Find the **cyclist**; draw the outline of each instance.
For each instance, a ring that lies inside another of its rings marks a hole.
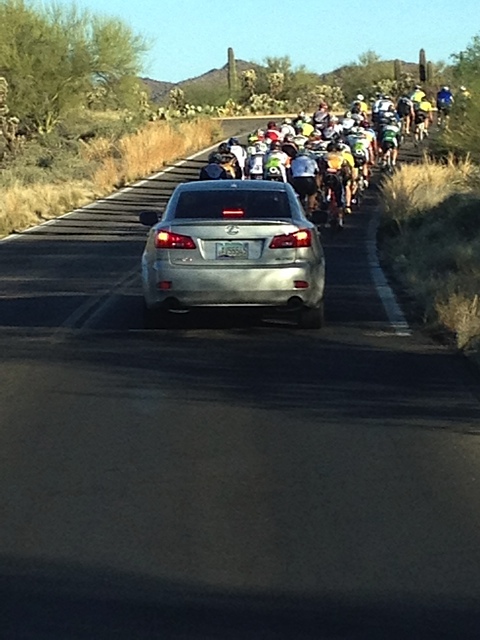
[[[295,142],[295,136],[288,133],[285,137],[281,147],[283,152],[287,154],[291,160],[297,155],[298,151],[298,147]]]
[[[217,152],[212,152],[209,157],[207,165],[201,168],[199,176],[199,180],[207,180],[228,179],[232,177],[226,170],[222,165],[223,159],[221,154]]]
[[[217,150],[221,157],[222,158],[221,165],[226,171],[229,176],[234,179],[239,177],[239,175],[236,156],[231,152],[228,142],[224,142],[219,145]]]
[[[396,110],[402,122],[402,127],[405,134],[409,135],[411,130],[411,126],[414,120],[415,115],[414,108],[414,104],[408,95],[404,94],[399,99],[396,106]]]
[[[292,161],[290,167],[292,179],[292,185],[302,203],[306,202],[306,208],[307,214],[311,214],[316,208],[316,200],[319,184],[319,168],[309,148],[311,143],[307,141],[305,149],[300,149],[295,157]]]
[[[410,99],[415,103],[420,103],[426,96],[426,95],[421,86],[421,85],[417,84],[416,86],[415,84],[414,90],[410,96]]]
[[[289,156],[282,150],[282,143],[279,141],[273,141],[270,147],[270,151],[266,154],[264,162],[264,178],[270,180],[275,180],[285,182],[287,181],[287,167],[290,162]]]
[[[465,115],[467,109],[471,99],[471,93],[464,85],[460,86],[458,97],[456,102],[458,107],[463,115]]]
[[[379,137],[379,151],[382,157],[384,167],[385,165],[385,157],[390,155],[392,167],[396,166],[401,134],[401,127],[398,115],[394,107],[387,112],[387,113],[381,127]]]
[[[245,168],[247,157],[247,152],[243,146],[242,146],[237,138],[230,138],[228,142],[229,151],[235,156],[236,160],[236,177],[239,179],[244,179],[245,175]]]
[[[295,129],[292,123],[292,122],[291,118],[285,118],[282,123],[280,129],[280,136],[281,140],[284,140],[287,135],[295,135]]]
[[[325,101],[321,101],[319,105],[318,110],[313,114],[312,121],[313,126],[317,130],[321,130],[326,127],[329,123],[330,115],[328,105]]]
[[[332,115],[329,119],[329,122],[327,126],[321,130],[321,136],[323,140],[327,141],[338,139],[342,136],[343,128],[339,121],[337,116]]]
[[[303,134],[303,128],[301,124],[297,124],[295,127],[295,132],[294,141],[298,148],[304,148],[305,143],[308,141],[308,137]]]
[[[352,115],[351,111],[347,111],[342,119],[341,123],[343,130],[344,133],[348,133],[356,124],[355,120],[352,116]]]
[[[419,102],[414,103],[415,115],[415,143],[417,144],[420,139],[420,130],[423,129],[424,135],[428,137],[428,128],[433,120],[433,107],[426,97]]]
[[[439,127],[447,122],[454,102],[454,98],[452,92],[448,86],[443,86],[437,94],[436,98],[437,116],[437,123]]]
[[[373,157],[371,151],[371,141],[365,129],[360,127],[355,127],[346,140],[351,150],[354,161],[355,170],[352,176],[353,180],[352,199],[355,199],[359,183],[359,176],[361,175],[363,179],[363,186],[368,187],[370,175],[370,167],[373,161]]]
[[[267,125],[267,129],[265,133],[265,141],[268,143],[280,140],[280,131],[275,122],[273,121],[269,121]]]
[[[373,124],[377,126],[381,123],[384,118],[385,114],[390,111],[395,110],[395,107],[391,99],[388,95],[381,95],[381,97],[376,101],[374,105],[375,111],[375,119],[373,109],[372,110],[372,118]]]
[[[261,142],[257,142],[253,147],[249,147],[247,160],[245,170],[246,174],[249,179],[263,179],[264,175],[264,163],[266,151],[266,145]]]
[[[343,213],[347,214],[351,213],[352,190],[352,175],[354,172],[354,160],[347,146],[337,141],[329,144],[327,148],[328,153],[320,161],[320,187],[328,189],[334,193],[337,205],[341,209],[338,213],[338,223],[341,228],[343,225]]]
[[[350,110],[354,112],[359,113],[365,117],[367,117],[368,111],[368,107],[363,96],[360,92],[356,97],[351,106]]]

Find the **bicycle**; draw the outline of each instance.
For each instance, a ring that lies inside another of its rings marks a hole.
[[[339,182],[341,178],[336,172],[330,171],[332,172],[327,171],[322,188],[321,195],[323,206],[327,213],[326,226],[330,228],[334,232],[343,228],[344,224],[344,212],[342,203],[338,201],[338,190],[342,188]]]

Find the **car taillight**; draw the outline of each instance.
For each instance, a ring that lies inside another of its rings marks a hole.
[[[196,247],[194,240],[188,236],[167,231],[162,230],[157,233],[155,239],[155,247],[159,249],[195,249]]]
[[[233,209],[224,209],[222,212],[223,217],[229,219],[237,219],[242,218],[246,215],[245,214],[244,210],[239,208]]]
[[[275,236],[270,243],[270,248],[293,248],[310,247],[312,238],[311,230],[307,229],[303,229],[296,232]]]

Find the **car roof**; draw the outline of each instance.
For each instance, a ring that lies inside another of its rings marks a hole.
[[[175,192],[194,191],[202,192],[205,191],[228,191],[232,190],[239,191],[271,191],[286,192],[288,187],[287,183],[272,181],[250,180],[220,180],[194,181],[187,183],[183,183],[177,186]]]

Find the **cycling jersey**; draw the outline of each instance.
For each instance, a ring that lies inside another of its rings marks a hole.
[[[413,107],[413,103],[412,102],[409,98],[405,97],[401,97],[398,102],[397,105],[397,113],[402,117],[409,115],[411,112]]]
[[[249,174],[263,174],[264,166],[264,161],[265,157],[263,153],[255,153],[248,158],[248,164]]]
[[[417,103],[417,110],[425,113],[429,115],[433,108],[431,104],[428,100],[425,99]]]
[[[313,124],[318,128],[322,128],[328,124],[329,119],[330,115],[327,111],[323,110],[319,110],[314,113],[313,118]]]
[[[437,93],[437,109],[448,109],[452,107],[454,100],[453,96],[450,90],[442,90]]]
[[[280,134],[280,136],[282,140],[284,139],[286,135],[290,135],[294,136],[295,134],[295,130],[293,126],[285,123],[281,125]]]
[[[302,130],[302,134],[307,137],[311,135],[312,132],[313,134],[314,128],[311,123],[303,123],[301,126]]]
[[[285,168],[289,161],[288,155],[281,151],[273,151],[265,157],[264,166],[264,172],[266,176],[269,174],[269,170],[272,169],[276,172],[278,171],[281,175],[283,180],[286,181],[286,170]]]
[[[230,148],[231,153],[236,157],[238,165],[242,170],[244,170],[247,157],[247,154],[244,148],[240,145],[232,145]]]
[[[311,157],[307,155],[302,154],[293,159],[291,165],[291,172],[293,178],[309,177],[314,177],[318,172],[318,167],[316,161]]]
[[[410,97],[413,103],[414,102],[421,102],[426,96],[425,92],[420,89],[418,89],[414,91]]]
[[[276,141],[280,140],[280,133],[278,130],[274,129],[270,129],[266,131],[265,135],[265,139],[272,141]]]
[[[354,111],[358,109],[358,112],[364,114],[368,113],[368,108],[367,104],[363,101],[355,100],[352,104],[350,108],[351,111]]]
[[[227,179],[231,177],[227,172],[225,168],[220,165],[216,163],[211,163],[201,169],[199,177],[199,180],[208,180]]]

